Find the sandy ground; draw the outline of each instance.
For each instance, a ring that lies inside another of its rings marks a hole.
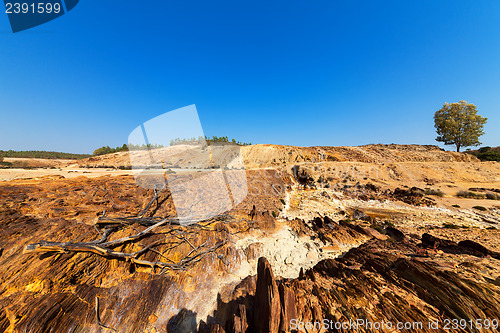
[[[40,168],[42,169],[0,169],[0,181],[9,181],[19,179],[29,179],[47,176],[62,176],[66,178],[73,178],[81,176],[90,177],[88,178],[98,177],[106,175],[111,175],[115,176],[120,175],[132,175],[132,171],[108,169],[84,169],[74,168],[52,169]]]

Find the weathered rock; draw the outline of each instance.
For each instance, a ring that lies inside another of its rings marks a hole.
[[[467,248],[478,252],[486,256],[490,256],[496,259],[500,259],[500,253],[492,251],[480,244],[471,240],[465,240],[458,243],[458,246]]]
[[[438,249],[448,253],[459,254],[467,254],[480,257],[489,256],[494,257],[492,258],[500,259],[500,253],[490,250],[478,243],[471,240],[465,240],[458,243],[448,240],[438,238],[427,233],[422,234],[422,247],[429,248],[437,250]]]
[[[323,228],[324,224],[324,223],[323,219],[319,217],[315,217],[312,221],[313,224],[318,228]]]
[[[353,219],[360,220],[369,221],[367,222],[372,222],[373,220],[371,217],[362,211],[358,209],[355,209],[352,214]]]
[[[309,175],[309,172],[305,169],[297,165],[296,165],[291,168],[292,175],[297,182],[302,185],[306,185],[310,184],[314,182],[313,178]]]
[[[387,235],[396,241],[402,241],[405,237],[404,233],[393,227],[389,226],[385,228],[385,231],[386,235]]]
[[[250,244],[245,250],[245,254],[247,258],[248,261],[252,261],[257,259],[259,257],[263,247],[263,244],[259,242],[257,242]]]
[[[234,315],[233,320],[233,325],[234,333],[243,333],[247,332],[248,326],[246,306],[243,304],[239,304],[238,307],[238,313]]]
[[[500,313],[500,288],[493,282],[475,281],[462,277],[456,267],[445,262],[413,260],[408,253],[416,253],[420,249],[406,238],[399,242],[383,242],[373,239],[358,248],[350,250],[342,259],[330,259],[321,261],[313,268],[301,275],[301,279],[292,280],[289,287],[296,293],[297,307],[297,318],[303,321],[321,320],[326,314],[336,322],[343,322],[367,317],[371,322],[420,322],[424,325],[423,332],[433,332],[426,326],[431,318],[443,319],[462,318],[467,319],[497,317]],[[365,327],[360,327],[357,332],[371,332]],[[445,245],[446,241],[434,238],[435,242]],[[442,269],[447,266],[446,272]]]
[[[224,329],[218,324],[213,324],[215,325],[212,325],[210,329],[210,333],[226,333]]]
[[[431,199],[424,196],[424,190],[414,187],[408,190],[397,188],[393,191],[389,191],[387,195],[391,196],[394,200],[398,200],[414,206],[434,206],[435,202]]]
[[[257,281],[254,305],[254,317],[253,322],[256,333],[277,333],[279,329],[281,310],[280,300],[278,287],[273,274],[272,269],[267,259],[260,257],[258,263]]]
[[[319,249],[323,252],[327,253],[332,252],[338,252],[340,251],[340,247],[339,247],[338,243],[335,243],[330,245],[320,248],[322,249]]]
[[[191,333],[197,332],[196,314],[189,310],[183,309],[174,317],[168,322],[167,329],[168,332],[177,333]]]
[[[362,228],[363,232],[367,235],[373,238],[380,240],[386,240],[387,238],[387,236],[382,234],[376,230],[370,227],[365,227],[367,228]]]
[[[428,233],[424,233],[422,236],[422,244],[426,247],[433,248],[433,249],[449,247],[456,247],[458,244],[455,242],[438,238],[433,236]]]
[[[295,301],[295,295],[292,289],[288,287],[281,283],[279,286],[280,299],[281,305],[281,311],[279,331],[282,332],[291,332],[290,323],[292,319],[297,319],[297,311]]]

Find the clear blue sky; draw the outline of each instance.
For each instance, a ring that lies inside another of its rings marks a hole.
[[[500,1],[411,1],[257,0],[201,0],[82,0],[75,9],[58,19],[28,31],[12,34],[6,14],[0,12],[0,149],[32,149],[88,153],[103,145],[117,146],[125,143],[130,132],[141,123],[167,111],[196,103],[206,135],[230,136],[242,141],[309,146],[314,145],[356,145],[374,143],[401,143],[436,144],[432,114],[446,102],[464,100],[477,104],[480,114],[489,118],[482,141],[486,145],[500,145]]]

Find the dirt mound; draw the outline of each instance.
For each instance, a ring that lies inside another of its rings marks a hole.
[[[330,162],[334,161],[343,162],[384,163],[407,162],[470,162],[479,161],[473,156],[459,153],[444,151],[436,146],[408,145],[379,145],[372,145],[348,147],[302,147],[267,145],[256,145],[243,148],[243,152],[246,166],[251,167],[274,166],[308,162],[316,163],[319,162]]]

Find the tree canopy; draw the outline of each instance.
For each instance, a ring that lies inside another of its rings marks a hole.
[[[456,103],[445,103],[442,108],[435,113],[434,118],[435,126],[438,136],[435,140],[442,142],[446,145],[455,145],[458,153],[462,147],[477,146],[481,144],[478,138],[484,134],[483,127],[487,120],[488,119],[477,114],[477,108],[474,104],[463,101]]]
[[[129,148],[126,144],[122,144],[124,145],[114,148],[112,148],[108,146],[104,146],[97,149],[93,152],[93,156],[98,156],[112,153],[124,151],[128,151],[130,149]]]

